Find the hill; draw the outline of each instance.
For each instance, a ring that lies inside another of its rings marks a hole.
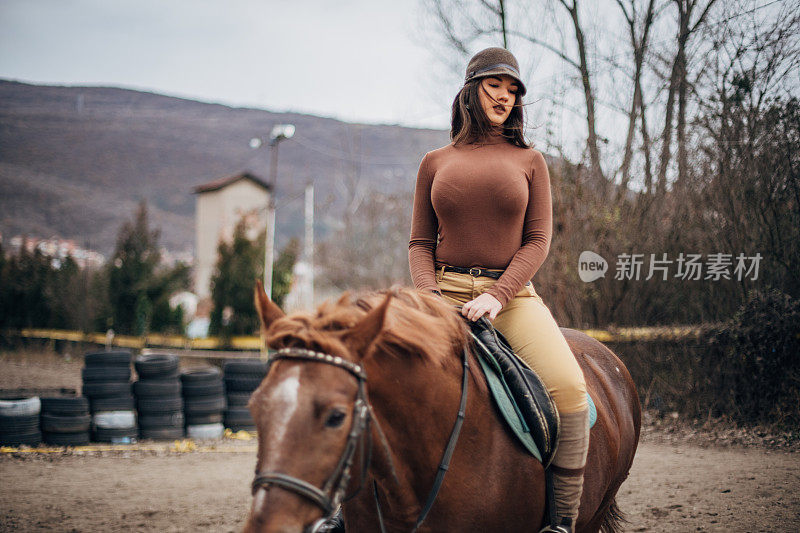
[[[15,235],[70,238],[107,254],[113,249],[116,233],[123,220],[130,218],[139,199],[147,199],[154,224],[162,229],[161,243],[174,252],[194,248],[194,186],[245,170],[267,177],[270,156],[267,149],[253,150],[248,146],[251,137],[267,135],[275,123],[292,123],[298,128],[294,138],[280,145],[277,192],[279,243],[291,235],[300,235],[302,202],[297,200],[308,181],[314,181],[320,237],[339,221],[348,201],[369,189],[385,192],[412,191],[417,167],[424,152],[448,143],[447,132],[386,125],[351,124],[334,119],[295,113],[276,113],[258,109],[236,108],[120,88],[43,86],[0,80],[0,230],[5,238]]]

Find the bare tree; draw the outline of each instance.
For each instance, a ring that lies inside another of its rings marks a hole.
[[[645,107],[643,100],[641,78],[648,41],[654,17],[655,0],[648,0],[644,16],[641,20],[637,10],[637,0],[616,0],[619,7],[628,26],[630,41],[634,62],[633,85],[633,94],[628,115],[628,128],[626,136],[624,154],[621,169],[622,175],[619,192],[621,193],[627,190],[630,178],[630,168],[633,155],[633,144],[635,139],[637,119],[641,111],[643,142],[646,158],[645,168],[648,175],[646,182],[650,183],[649,138],[647,134]]]
[[[678,99],[677,133],[678,151],[679,181],[685,180],[687,164],[686,155],[686,116],[688,87],[687,56],[687,46],[691,38],[703,25],[711,7],[715,4],[717,0],[672,0],[677,9],[677,49],[672,64],[669,80],[669,84],[662,138],[662,147],[657,180],[657,192],[662,195],[666,190],[667,179],[666,175],[671,156],[673,118],[676,92]],[[693,14],[700,12],[692,21]]]
[[[464,5],[460,2],[454,2],[446,0],[432,0],[429,4],[429,8],[435,15],[438,26],[448,45],[462,56],[469,56],[469,44],[483,36],[500,34],[504,48],[508,46],[508,38],[506,0],[477,0],[475,5]]]
[[[346,226],[350,218],[358,209],[364,198],[366,185],[366,178],[362,172],[364,153],[362,148],[363,142],[363,125],[343,125],[341,134],[339,138],[343,156],[337,160],[340,172],[336,173],[335,185],[341,199],[344,203],[344,219]]]
[[[577,49],[577,58],[572,57],[560,47],[553,44],[543,37],[512,27],[509,23],[508,2],[503,0],[492,2],[488,0],[477,0],[476,4],[443,0],[433,0],[430,4],[430,9],[437,19],[439,27],[449,47],[464,56],[469,55],[470,44],[480,38],[498,37],[506,48],[510,36],[522,39],[533,45],[540,47],[554,54],[578,74],[581,82],[586,113],[586,123],[588,132],[587,143],[592,172],[598,183],[605,185],[606,179],[602,168],[596,114],[596,97],[593,87],[592,72],[587,51],[588,46],[582,21],[580,17],[578,0],[558,0],[558,4],[565,10],[571,22]]]
[[[587,141],[592,170],[598,182],[605,184],[605,179],[600,160],[600,151],[598,145],[597,127],[595,109],[595,96],[592,86],[592,80],[587,55],[587,45],[585,35],[579,15],[578,6],[578,0],[574,0],[570,3],[565,0],[558,0],[559,4],[567,11],[572,22],[579,59],[577,66],[579,70],[585,100],[588,135]]]
[[[705,99],[696,125],[705,133],[693,162],[699,168],[694,185],[699,202],[698,210],[715,223],[711,238],[719,245],[735,249],[757,248],[776,272],[772,273],[787,292],[797,293],[800,289],[797,273],[800,269],[800,249],[797,232],[800,225],[800,103],[796,95],[796,73],[800,68],[800,13],[783,7],[778,16],[767,21],[746,13],[738,17],[737,25],[721,27],[711,37],[718,52],[705,80],[714,90],[713,96]],[[747,287],[740,285],[742,296]]]
[[[554,201],[554,238],[550,258],[536,277],[548,281],[540,287],[561,321],[580,325],[661,323],[715,320],[728,316],[743,300],[746,290],[770,283],[800,297],[796,272],[800,267],[800,165],[798,139],[800,112],[797,73],[800,69],[800,23],[796,0],[605,0],[614,10],[578,0],[546,0],[526,12],[525,3],[504,0],[501,11],[497,2],[436,0],[445,45],[463,58],[482,45],[508,43],[517,50],[547,52],[558,60],[552,88],[530,83],[529,95],[555,103],[551,107],[580,115],[582,154],[571,163],[562,143],[550,143],[563,157],[550,161]],[[731,280],[717,283],[668,279],[646,282],[608,278],[584,285],[575,274],[575,260],[582,250],[594,250],[607,259],[617,253],[668,253],[673,260],[681,253],[751,253],[760,250],[774,263],[756,283]],[[598,193],[597,182],[608,189],[619,178],[615,200]],[[556,83],[562,70],[574,76],[560,93]],[[625,29],[622,36],[615,34],[614,27]],[[519,51],[523,63],[530,55]],[[641,184],[640,194],[633,194],[634,187]]]
[[[385,288],[393,284],[410,282],[407,263],[397,259],[406,257],[408,246],[408,229],[410,225],[410,207],[413,202],[412,193],[396,194],[386,194],[372,190],[365,194],[365,200],[350,217],[350,223],[326,238],[319,246],[318,253],[322,281],[338,291],[367,288],[374,289]]]
[[[508,37],[506,23],[506,19],[505,0],[497,0],[496,5],[488,0],[479,0],[480,4],[486,8],[489,12],[494,14],[500,25],[500,32],[502,39],[504,48],[508,48]]]

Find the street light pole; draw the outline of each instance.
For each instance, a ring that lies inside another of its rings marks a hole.
[[[272,189],[269,195],[266,218],[264,281],[264,288],[268,297],[272,300],[272,287],[276,217],[275,212],[275,197],[277,190],[276,184],[277,180],[278,146],[280,141],[293,137],[295,130],[295,126],[290,124],[280,124],[273,127],[268,141],[271,148],[270,159],[270,184]],[[262,144],[260,139],[255,138],[250,141],[251,148],[259,148]]]
[[[307,267],[307,275],[305,291],[303,291],[304,299],[304,308],[309,311],[313,308],[314,296],[314,234],[313,230],[314,220],[314,185],[310,183],[306,186],[305,195],[305,247],[304,254]]]
[[[275,205],[276,184],[277,172],[278,144],[277,139],[271,142],[271,148],[270,182],[272,189],[269,195],[266,220],[265,255],[264,280],[264,287],[268,298],[272,299],[272,281],[274,254],[275,220],[276,222]]]

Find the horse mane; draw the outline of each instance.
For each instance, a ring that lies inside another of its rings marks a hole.
[[[350,358],[361,359],[377,351],[399,357],[417,356],[423,360],[443,367],[454,361],[453,354],[462,351],[467,343],[466,326],[455,308],[440,297],[405,287],[397,287],[389,290],[351,294],[346,292],[336,302],[328,301],[320,305],[316,311],[295,313],[275,321],[266,333],[267,345],[274,349],[289,347],[301,347]],[[348,334],[362,322],[372,309],[377,308],[388,299],[387,310],[379,331],[368,345],[354,348],[348,341]]]

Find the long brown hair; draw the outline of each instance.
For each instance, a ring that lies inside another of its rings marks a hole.
[[[481,141],[495,126],[486,115],[481,104],[479,90],[485,91],[481,84],[483,77],[468,81],[456,96],[452,105],[450,138],[455,145],[476,143]],[[522,148],[531,147],[523,137],[524,123],[524,107],[521,96],[517,94],[515,102],[507,119],[503,124],[502,135],[509,143]]]

